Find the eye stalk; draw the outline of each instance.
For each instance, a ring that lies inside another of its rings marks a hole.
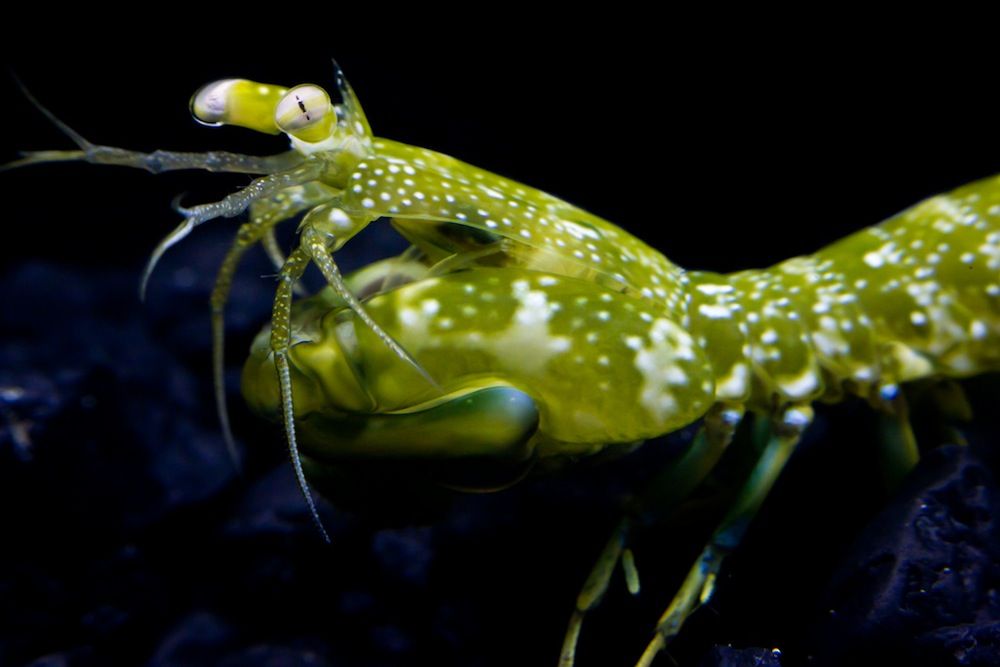
[[[288,91],[286,87],[270,84],[259,83],[244,79],[223,79],[208,84],[199,89],[191,98],[190,109],[193,116],[200,123],[211,126],[234,125],[269,134],[277,134],[281,132],[275,121],[274,111],[277,104],[281,101]]]
[[[327,92],[321,87],[311,84],[303,84],[290,89],[278,103],[274,113],[274,123],[282,131],[302,142],[311,143],[322,142],[330,137],[337,120],[335,109]]]

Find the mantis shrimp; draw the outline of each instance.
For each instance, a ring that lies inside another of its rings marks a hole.
[[[155,172],[195,168],[257,175],[252,184],[219,202],[178,209],[184,220],[153,252],[142,285],[163,253],[206,221],[249,213],[221,267],[212,297],[215,394],[224,431],[233,446],[222,385],[223,313],[233,272],[247,249],[262,243],[280,267],[270,326],[255,341],[243,373],[243,394],[253,411],[283,424],[297,480],[322,534],[308,482],[324,488],[329,470],[346,460],[429,461],[444,485],[488,490],[513,483],[534,469],[547,469],[610,452],[626,452],[648,439],[701,421],[699,431],[682,457],[655,479],[641,509],[626,515],[615,529],[574,605],[559,665],[572,666],[584,615],[598,603],[619,563],[634,588],[636,575],[628,545],[646,510],[675,506],[709,476],[749,413],[763,426],[759,453],[735,499],[658,622],[638,665],[650,665],[694,610],[710,598],[723,560],[735,547],[811,422],[814,402],[858,395],[894,419],[903,462],[912,465],[916,450],[900,385],[930,377],[960,378],[1000,368],[1000,181],[988,178],[925,202],[807,257],[797,257],[766,269],[726,274],[684,270],[626,231],[555,197],[440,154],[374,136],[352,87],[336,70],[337,102],[313,83],[289,88],[231,78],[206,85],[192,97],[192,112],[202,123],[233,125],[289,138],[291,150],[269,158],[227,153],[142,153],[92,144],[56,120],[79,149],[30,153],[13,166],[69,160],[136,167]],[[334,257],[368,224],[386,218],[413,246],[407,252],[344,276]],[[301,214],[299,242],[286,256],[273,236],[276,225]],[[317,267],[328,287],[311,298],[295,300],[295,291],[309,265]]]

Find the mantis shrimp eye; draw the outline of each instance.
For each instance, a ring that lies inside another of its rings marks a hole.
[[[278,134],[280,130],[275,123],[274,108],[286,93],[287,89],[281,86],[259,83],[243,79],[223,79],[204,85],[191,98],[190,109],[193,116],[198,122],[210,126],[235,125],[270,134]]]
[[[278,102],[274,117],[274,122],[280,130],[303,142],[312,143],[320,142],[330,137],[332,129],[336,121],[336,113],[329,96],[325,90],[312,84],[303,84],[293,88]]]

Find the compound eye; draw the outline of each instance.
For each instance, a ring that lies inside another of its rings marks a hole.
[[[230,92],[237,80],[231,79],[214,81],[202,87],[191,97],[190,108],[193,117],[200,123],[210,126],[222,126],[227,118],[227,110],[230,104]]]
[[[288,90],[281,86],[255,82],[244,79],[223,79],[204,85],[191,97],[190,108],[193,117],[200,123],[210,126],[232,125],[239,126],[270,134],[277,134],[278,130],[274,122],[274,108]]]
[[[313,84],[303,84],[290,89],[278,104],[275,113],[275,123],[284,132],[304,142],[315,143],[328,139],[336,122],[336,113],[329,96],[325,90]]]

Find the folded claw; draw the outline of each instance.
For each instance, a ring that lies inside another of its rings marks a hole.
[[[521,462],[530,457],[529,441],[538,429],[539,413],[535,401],[525,392],[501,382],[487,385],[475,384],[454,390],[439,398],[398,411],[378,413],[353,413],[338,415],[314,414],[301,428],[325,433],[324,447],[311,446],[310,454],[314,459],[324,460],[324,448],[332,460],[383,458],[400,460],[415,459],[446,461],[485,459]]]

